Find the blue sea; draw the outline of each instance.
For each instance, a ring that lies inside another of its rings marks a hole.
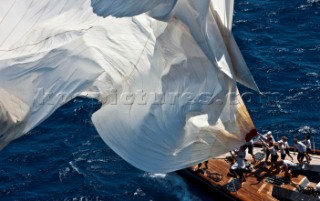
[[[139,201],[190,201],[199,201],[220,200],[218,198],[211,197],[196,186],[187,182],[175,173],[163,174],[152,174],[136,169],[116,155],[101,139],[92,124],[90,117],[100,106],[98,102],[90,99],[76,98],[57,110],[51,117],[24,136],[13,142],[0,152],[0,201],[27,200],[99,201],[103,200],[118,201],[134,200]],[[303,138],[306,133],[310,132],[316,147],[320,149],[320,139],[319,135],[320,123],[320,0],[315,0],[236,0],[233,33],[249,67],[261,91],[262,95],[240,86],[241,93],[258,131],[263,133],[270,129],[276,138],[285,135],[289,137],[291,145],[293,137]]]

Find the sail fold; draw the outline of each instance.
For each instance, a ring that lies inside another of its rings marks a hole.
[[[254,135],[254,125],[242,101],[236,86],[237,81],[253,89],[257,88],[231,33],[233,6],[233,0],[210,1],[172,0],[114,0],[110,1],[88,0],[26,0],[22,2],[10,0],[0,3],[0,110],[0,124],[3,128],[0,133],[0,149],[10,142],[26,133],[46,119],[60,106],[78,96],[94,97],[102,103],[102,107],[92,115],[92,120],[99,134],[108,146],[128,162],[140,169],[151,172],[168,172],[178,170],[227,152],[241,145]]]

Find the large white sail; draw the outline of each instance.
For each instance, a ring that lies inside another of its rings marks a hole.
[[[260,92],[251,74],[241,53],[231,32],[234,6],[234,0],[226,0],[222,1],[212,1],[210,5],[210,9],[214,17],[217,22],[218,26],[227,48],[232,62],[232,66],[235,77],[237,81],[245,86],[254,90]]]
[[[0,148],[24,134],[44,120],[64,103],[79,95],[94,97],[100,100],[104,105],[92,117],[93,122],[103,140],[118,154],[134,166],[149,172],[168,172],[183,168],[226,152],[239,146],[255,134],[254,126],[237,90],[236,80],[255,88],[246,65],[236,66],[237,61],[245,63],[231,33],[233,1],[208,1],[174,0],[130,1],[113,1],[29,0],[19,2],[12,0],[0,3],[0,85],[1,99],[0,125],[6,128],[0,131]]]

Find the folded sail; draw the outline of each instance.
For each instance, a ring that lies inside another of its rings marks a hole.
[[[240,81],[254,88],[249,72],[231,33],[233,1],[214,1],[168,0],[114,1],[28,0],[18,3],[13,0],[0,3],[0,93],[5,96],[0,101],[0,123],[4,128],[0,134],[0,148],[24,134],[43,121],[59,107],[76,96],[88,96],[97,98],[103,103],[102,108],[93,114],[92,121],[103,140],[118,154],[134,166],[149,172],[169,172],[189,166],[231,150],[241,145],[255,134],[254,126],[237,90],[236,81]]]
[[[18,136],[22,134],[22,128],[23,124],[22,123],[23,121],[26,117],[29,112],[30,108],[23,101],[12,94],[1,88],[0,89],[1,98],[0,101],[0,128],[1,126],[0,134],[0,138],[2,143],[0,145],[0,149],[1,149],[14,139],[20,137]]]
[[[232,64],[230,67],[232,67],[236,80],[243,85],[256,91],[260,92],[249,69],[248,68],[245,61],[235,40],[231,32],[233,15],[234,0],[226,0],[222,1],[212,1],[210,5],[210,9],[216,21],[227,48]]]
[[[141,77],[139,68],[131,76],[129,90],[124,92],[132,102],[123,102],[123,93],[117,94],[117,104],[104,106],[93,115],[93,121],[98,131],[106,143],[121,156],[138,168],[153,172],[168,172],[183,168],[229,151],[245,143],[245,135],[254,130],[254,126],[248,113],[239,96],[233,78],[232,63],[218,27],[206,5],[190,5],[188,1],[180,1],[172,11],[177,19],[169,21],[164,30],[156,40],[155,51],[153,55],[154,61],[150,63],[150,73],[145,77]],[[203,17],[199,16],[195,19],[184,13],[187,8],[191,12],[206,13]],[[209,25],[215,26],[208,31],[204,28]],[[112,119],[108,118],[107,114],[113,114]],[[207,44],[207,40],[213,43]],[[205,24],[201,25],[203,19]]]

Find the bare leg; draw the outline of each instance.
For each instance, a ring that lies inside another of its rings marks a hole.
[[[292,162],[293,160],[293,158],[290,154],[290,152],[288,148],[285,149],[287,150],[285,150],[287,155],[291,158]]]

